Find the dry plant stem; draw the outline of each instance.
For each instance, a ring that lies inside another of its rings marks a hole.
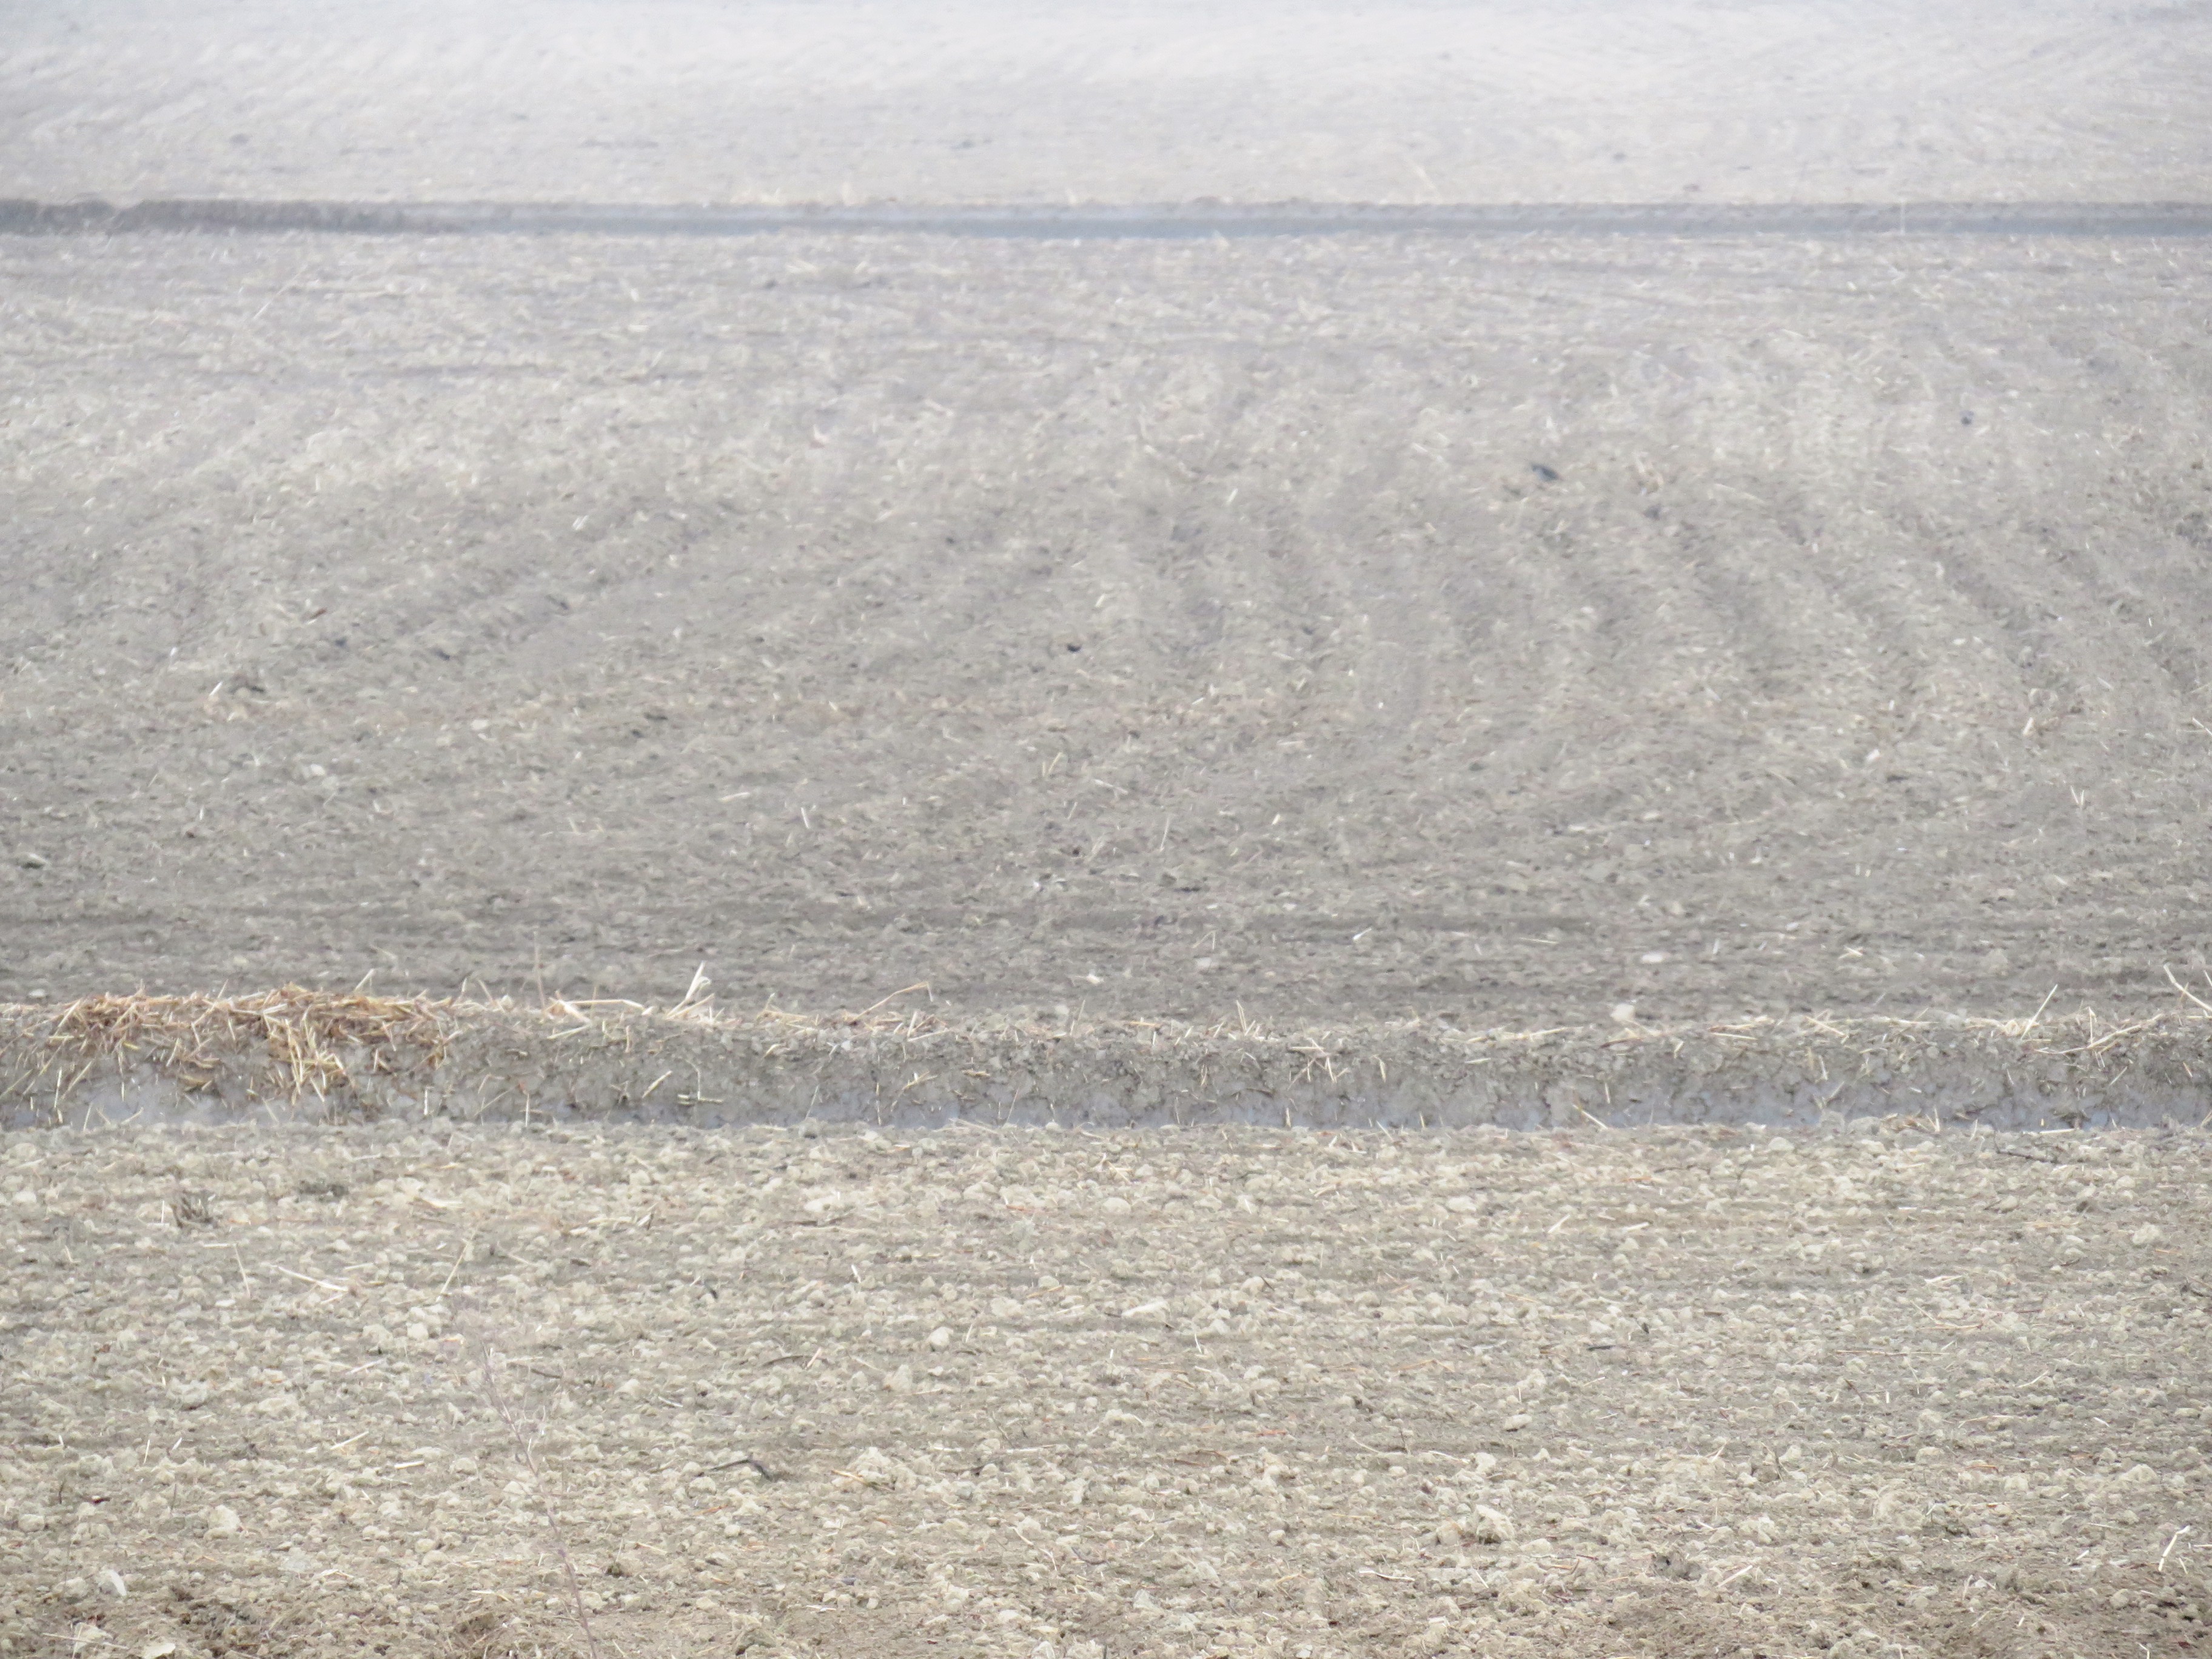
[[[2162,964],[2166,976],[2178,992],[2199,1008],[2212,1014],[2212,1005],[2187,988],[2173,973],[2170,964]]]
[[[424,998],[397,999],[319,992],[293,985],[247,997],[100,994],[82,998],[53,1012],[48,1041],[86,1054],[133,1053],[156,1059],[173,1075],[213,1078],[223,1053],[258,1038],[295,1103],[305,1093],[320,1095],[348,1080],[347,1051],[358,1051],[372,1068],[387,1066],[395,1051],[410,1048],[435,1063],[447,1038],[441,1005]]]
[[[572,1609],[590,1659],[604,1659],[582,1598],[580,1586],[547,1482],[535,1456],[533,1443],[520,1423],[497,1379],[501,1361],[495,1346],[487,1337],[477,1338],[479,1365],[484,1395],[507,1430],[531,1477],[556,1557],[562,1566]]]

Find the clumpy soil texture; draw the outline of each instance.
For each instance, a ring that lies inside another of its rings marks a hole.
[[[779,237],[736,242],[146,236],[7,244],[0,660],[0,997],[302,983],[675,1000],[704,962],[726,1006],[859,1009],[925,982],[939,1012],[1337,1020],[1410,1016],[1523,1028],[1787,1013],[2179,1009],[2164,965],[2207,991],[2203,804],[2212,779],[2212,475],[2205,468],[2204,260],[2154,240],[1338,240],[1170,246]]]
[[[2188,1655],[2211,1614],[2207,1139],[2195,1133],[1933,1134],[1896,1119],[1828,1138],[1681,1129],[1572,1135],[952,1130],[909,1141],[865,1133],[407,1129],[22,1133],[5,1151],[8,1466],[0,1484],[0,1638],[12,1652],[574,1654],[586,1648],[574,1595],[610,1654],[1139,1655]]]

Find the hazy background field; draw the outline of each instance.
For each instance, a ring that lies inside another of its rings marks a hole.
[[[721,4],[307,0],[181,7],[142,0],[21,0],[0,41],[0,193],[638,200],[1184,200],[1480,201],[2203,199],[2212,143],[2203,115],[2212,54],[2202,4],[1781,0],[1719,7],[1664,0],[1462,4],[1166,3]]]

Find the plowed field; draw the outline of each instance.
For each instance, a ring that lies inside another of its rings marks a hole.
[[[2212,139],[2197,119],[2212,80],[2212,46],[2197,5],[1872,0],[1710,8],[1675,0],[1274,5],[1132,0],[1077,8],[1000,0],[931,5],[642,3],[249,0],[216,6],[118,0],[18,0],[0,37],[0,196],[146,195],[722,201],[1337,200],[1431,201],[2204,199]]]
[[[0,258],[0,1654],[1100,1659],[2194,1657],[2207,1638],[2206,799],[2212,792],[2212,284],[2188,205],[2212,201],[2212,35],[2201,5],[754,6],[30,3],[0,16],[0,198],[465,204],[1808,204],[1833,234],[1352,234],[1183,241],[790,232],[750,237],[95,234],[149,219],[11,210]],[[1828,204],[2029,203],[2048,235],[1874,234]],[[2094,234],[2070,204],[2179,204]]]
[[[703,961],[730,1001],[853,1008],[926,981],[942,1007],[1302,1018],[1423,1014],[1522,1026],[1809,1011],[1996,1013],[2176,1002],[2162,969],[2204,961],[2212,491],[2203,441],[2212,285],[2195,246],[2133,241],[1334,239],[1181,245],[881,238],[707,240],[143,237],[7,242],[8,501],[2,988],[10,994],[311,981],[674,998]]]
[[[9,1446],[0,1451],[0,1637],[21,1654],[76,1651],[537,1656],[1948,1656],[2188,1659],[2207,1626],[2206,1142],[2197,1134],[1933,1135],[1871,1121],[1840,1138],[1671,1130],[1572,1136],[942,1131],[912,1141],[847,1133],[398,1129],[19,1135],[6,1148]]]

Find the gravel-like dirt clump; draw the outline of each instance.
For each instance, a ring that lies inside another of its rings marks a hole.
[[[866,1653],[1036,1656],[1483,1654],[2185,1655],[2203,1640],[2208,1516],[2206,1137],[2185,1131],[2002,1135],[1893,1118],[1819,1136],[1724,1128],[1546,1134],[1210,1129],[1130,1132],[409,1126],[19,1133],[0,1154],[8,1270],[0,1388],[0,1652],[150,1655]]]

